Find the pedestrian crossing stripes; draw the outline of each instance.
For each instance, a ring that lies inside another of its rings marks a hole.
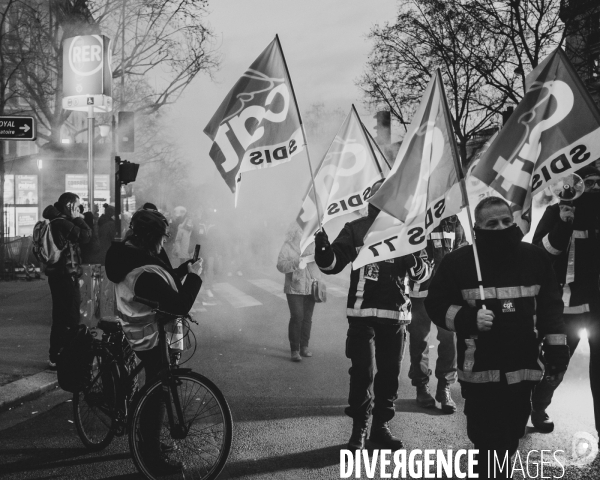
[[[222,297],[235,308],[239,308],[262,305],[263,304],[251,296],[246,294],[229,283],[215,283],[212,289],[215,293]]]
[[[216,296],[228,303],[235,308],[241,308],[262,305],[260,301],[248,294],[226,282],[214,284],[212,288]],[[261,278],[257,279],[248,279],[247,281],[256,287],[287,302],[287,298],[283,290],[283,284],[268,278]],[[343,298],[347,297],[347,291],[340,287],[327,283],[327,294],[332,297]],[[206,306],[214,306],[220,302],[216,299],[208,299],[208,301],[203,301],[199,298],[193,307],[199,312],[206,311]]]
[[[282,284],[269,279],[256,279],[252,280],[249,280],[249,282],[258,287],[282,299],[287,301],[287,298],[285,294],[282,290],[283,290]]]

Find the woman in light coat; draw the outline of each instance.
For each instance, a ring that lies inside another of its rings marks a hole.
[[[291,316],[289,323],[288,332],[291,351],[291,361],[300,362],[303,357],[311,357],[312,353],[308,349],[312,323],[312,316],[315,303],[312,293],[312,281],[321,279],[321,273],[314,261],[314,243],[307,248],[301,257],[300,252],[300,243],[302,231],[299,225],[295,221],[288,230],[286,238],[278,257],[277,268],[280,272],[285,274],[284,293],[286,294]]]

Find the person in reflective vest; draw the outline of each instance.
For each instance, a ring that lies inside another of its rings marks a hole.
[[[564,316],[568,344],[572,356],[579,342],[581,331],[585,329],[590,347],[590,365],[589,374],[593,400],[596,430],[600,433],[600,291],[599,287],[600,265],[600,171],[591,164],[577,171],[584,181],[585,190],[582,196],[571,202],[562,202],[547,207],[536,229],[533,239],[533,243],[543,248],[551,259],[555,274],[562,287],[562,299],[564,303]],[[533,425],[542,432],[551,432],[555,426],[545,411],[551,402],[554,391],[558,387],[543,380],[536,388],[533,395],[531,420]]]
[[[546,254],[536,246],[522,242],[523,234],[515,223],[509,205],[499,197],[486,197],[475,208],[475,240],[481,267],[484,295],[482,300],[477,279],[473,245],[465,246],[445,256],[432,281],[424,303],[428,315],[437,326],[457,333],[458,376],[462,395],[465,400],[464,412],[467,418],[467,435],[479,451],[477,470],[481,478],[510,478],[510,458],[518,448],[520,438],[524,436],[531,409],[531,394],[535,385],[545,376],[549,382],[558,383],[566,371],[569,360],[569,349],[567,345],[560,288]],[[545,358],[545,367],[539,360],[540,344]],[[495,454],[500,464],[494,464]]]
[[[199,275],[202,269],[202,259],[192,264],[190,260],[175,270],[162,260],[160,253],[168,236],[168,220],[156,210],[140,209],[132,217],[129,231],[122,242],[113,242],[106,255],[106,275],[115,284],[116,300],[124,332],[134,351],[143,363],[148,381],[160,372],[161,353],[158,347],[158,326],[156,316],[149,307],[134,300],[134,296],[145,298],[158,302],[161,309],[179,315],[186,315],[192,307],[199,292],[202,282]],[[165,409],[161,399],[158,395],[153,404],[148,410],[149,414],[147,419],[143,419],[146,453],[150,462],[156,462],[155,467],[167,473],[180,471],[181,466],[167,463],[161,453],[169,446],[161,444],[160,435]],[[174,321],[166,324],[167,338],[171,349],[183,349],[184,340],[180,322]]]
[[[456,405],[450,394],[450,385],[456,382],[457,374],[455,335],[443,329],[437,328],[438,354],[435,370],[437,385],[435,399],[429,392],[429,378],[432,372],[429,368],[429,336],[432,322],[427,315],[424,305],[424,300],[427,296],[430,280],[420,283],[409,280],[412,319],[407,328],[409,336],[410,370],[408,375],[417,391],[416,401],[418,405],[424,408],[434,408],[437,400],[441,405],[442,412],[453,414],[456,410]],[[433,276],[445,255],[467,244],[463,228],[457,216],[454,215],[445,219],[429,234],[426,249],[428,258],[432,259],[434,265]]]
[[[348,404],[345,413],[353,419],[352,433],[348,442],[348,449],[353,450],[364,449],[369,419],[373,416],[369,440],[380,448],[394,450],[403,449],[403,442],[391,432],[389,424],[395,415],[394,401],[398,398],[399,376],[406,338],[406,326],[410,321],[410,301],[405,292],[404,280],[406,275],[416,282],[423,282],[431,276],[431,264],[424,250],[400,257],[371,264],[351,271],[346,313],[348,326],[345,354],[351,362]],[[364,245],[364,238],[380,211],[373,204],[368,204],[368,216],[347,223],[332,244],[323,229],[315,234],[315,261],[320,270],[328,276],[342,272],[348,263],[353,262]],[[373,184],[371,195],[375,194],[383,181]]]

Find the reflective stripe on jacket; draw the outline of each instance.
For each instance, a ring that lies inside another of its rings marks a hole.
[[[544,367],[539,360],[540,345],[544,342],[544,346],[566,345],[565,329],[562,317],[563,308],[559,286],[545,253],[537,247],[523,242],[509,253],[493,251],[478,247],[485,298],[481,299],[477,277],[472,246],[466,246],[448,254],[441,263],[434,277],[424,302],[428,315],[437,326],[457,333],[457,351],[458,377],[463,385],[463,394],[477,384],[495,383],[504,380],[509,384],[525,381],[538,381],[542,378]],[[495,314],[490,331],[480,331],[477,327],[477,312],[484,306]]]

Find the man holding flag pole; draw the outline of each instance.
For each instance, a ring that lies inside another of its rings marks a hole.
[[[549,185],[571,173],[578,172],[587,175],[592,163],[600,158],[600,112],[562,49],[558,47],[526,77],[527,92],[502,130],[473,171],[473,175],[498,192],[509,201],[514,214],[526,218],[530,209],[532,197]],[[534,243],[546,251],[562,288],[567,336],[564,345],[572,354],[579,341],[579,329],[587,326],[590,344],[590,377],[597,431],[600,430],[600,373],[596,366],[600,355],[600,331],[597,327],[600,322],[600,292],[598,284],[600,250],[598,246],[598,216],[599,204],[595,197],[593,182],[600,176],[593,168],[585,194],[569,206],[549,206],[534,235]],[[545,376],[533,395],[532,424],[542,432],[551,432],[554,426],[546,411],[554,391],[562,377],[549,380]],[[566,215],[562,211],[572,209],[574,204],[575,217]]]
[[[465,402],[468,436],[480,452],[478,472],[482,478],[495,478],[493,454],[499,455],[500,464],[517,449],[519,439],[524,433],[530,410],[531,392],[535,383],[541,379],[542,370],[538,362],[538,342],[534,324],[536,313],[538,333],[547,340],[544,349],[553,374],[558,375],[567,368],[568,354],[565,350],[560,296],[550,263],[541,250],[521,242],[522,234],[514,223],[511,210],[505,200],[489,196],[476,207],[476,229],[473,228],[469,210],[468,217],[475,244],[453,251],[444,257],[432,282],[425,303],[427,314],[437,326],[457,333],[458,377]],[[355,269],[374,258],[386,260],[419,249],[429,233],[446,217],[457,213],[468,201],[440,71],[438,70],[429,85],[404,141],[393,169],[371,203],[384,211],[373,224],[354,263]],[[499,475],[509,475],[505,469]]]

